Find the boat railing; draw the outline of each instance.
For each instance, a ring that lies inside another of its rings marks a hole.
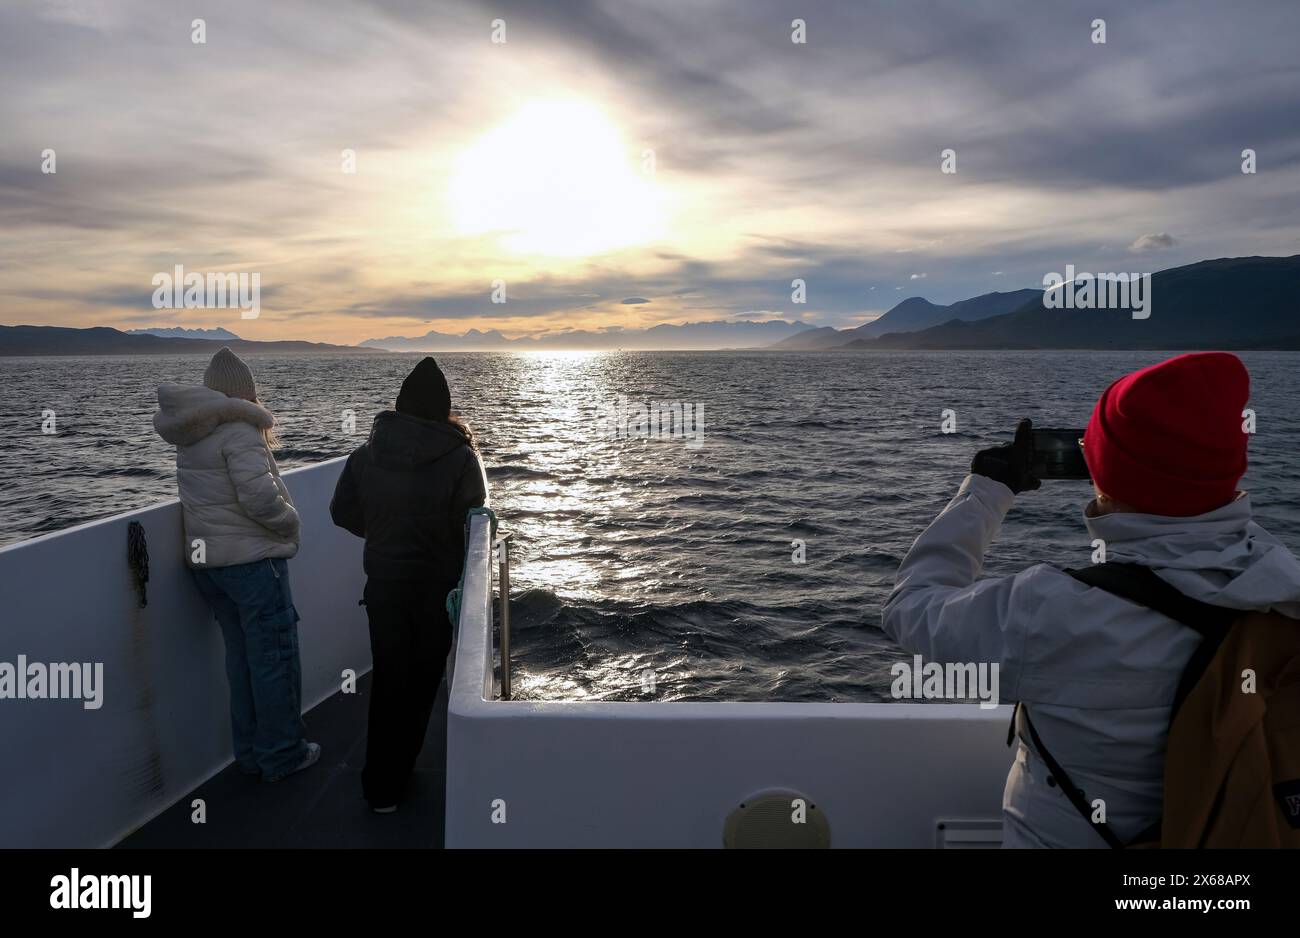
[[[498,535],[494,543],[494,551],[498,567],[499,621],[501,670],[501,700],[511,700],[511,658],[510,581],[509,548],[512,535],[507,532]]]

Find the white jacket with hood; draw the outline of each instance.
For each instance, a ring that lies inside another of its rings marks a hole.
[[[905,649],[937,662],[998,663],[1002,703],[1026,703],[1041,740],[1090,801],[1104,799],[1108,823],[1122,839],[1130,840],[1159,818],[1162,801],[1163,758],[1172,701],[1182,672],[1200,638],[1190,628],[1098,588],[1089,587],[1053,566],[1037,565],[1010,577],[979,579],[985,553],[1015,497],[1007,485],[974,474],[964,480],[955,498],[918,538],[902,564],[882,617],[882,629]],[[1194,518],[1131,513],[1093,515],[1091,502],[1083,515],[1091,536],[1105,540],[1108,560],[1144,564],[1190,598],[1228,608],[1277,612],[1300,618],[1300,563],[1283,545],[1252,521],[1249,496],[1242,494],[1225,506]],[[1055,785],[1048,785],[1046,765],[1021,741],[1003,793],[1004,847],[1103,847],[1107,845]]]
[[[232,566],[272,558],[288,558],[297,554],[300,519],[262,433],[274,424],[273,416],[261,405],[207,388],[163,384],[158,389],[159,411],[154,418],[155,429],[164,440],[177,446],[178,489],[183,512],[187,563],[195,569]],[[193,540],[202,538],[206,555],[204,564],[194,563]]]

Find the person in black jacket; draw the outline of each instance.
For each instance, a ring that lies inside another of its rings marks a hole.
[[[363,793],[376,813],[395,811],[421,749],[451,643],[451,626],[444,605],[448,593],[457,586],[464,561],[464,527],[467,511],[487,501],[486,479],[471,432],[451,412],[450,390],[445,377],[433,358],[425,357],[403,382],[394,410],[378,413],[368,440],[350,455],[340,476],[330,508],[334,523],[365,540],[363,563],[367,581],[363,595],[368,614],[373,663],[366,760],[362,775]]]

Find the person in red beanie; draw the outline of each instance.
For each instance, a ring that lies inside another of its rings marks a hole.
[[[1084,455],[1097,490],[1107,498],[1146,513],[1180,517],[1200,515],[1227,504],[1237,496],[1237,484],[1247,468],[1247,434],[1242,430],[1243,412],[1249,396],[1249,377],[1243,363],[1234,355],[1220,352],[1186,354],[1133,373],[1114,382],[1099,398],[1084,436]]]
[[[1108,843],[1079,807],[1104,804],[1107,836],[1129,844],[1159,820],[1162,806],[1164,752],[1171,712],[1182,674],[1201,640],[1196,631],[1155,610],[1083,581],[1089,577],[1041,563],[1008,577],[978,579],[986,550],[1018,493],[1040,487],[1031,470],[1030,423],[1022,420],[1013,443],[980,451],[954,499],[918,538],[902,563],[882,616],[882,629],[908,651],[938,662],[997,664],[1002,701],[1017,706],[1017,750],[1004,793],[1004,847],[1106,847]],[[1096,489],[1082,516],[1094,544],[1103,544],[1107,561],[1140,565],[1190,600],[1223,610],[1274,612],[1300,619],[1300,561],[1252,520],[1250,497],[1237,488],[1248,464],[1243,412],[1249,398],[1249,376],[1240,359],[1226,352],[1184,354],[1120,378],[1101,394],[1082,439],[1083,453]],[[1033,735],[1067,773],[1082,797],[1066,796]],[[1033,711],[1032,733],[1019,716]]]

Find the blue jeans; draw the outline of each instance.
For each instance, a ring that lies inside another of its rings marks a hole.
[[[285,776],[300,764],[306,754],[305,727],[301,718],[301,675],[297,629],[298,613],[293,605],[285,559],[268,559],[256,562],[194,571],[195,582],[214,612],[224,635],[234,751],[240,770],[273,782]]]

